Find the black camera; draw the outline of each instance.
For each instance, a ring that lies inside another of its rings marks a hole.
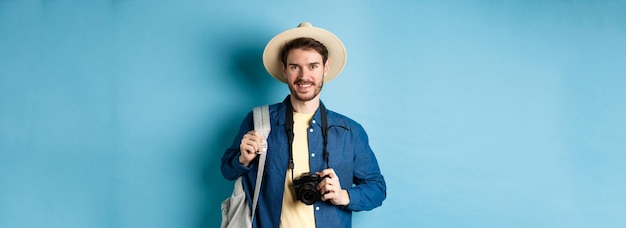
[[[293,185],[295,189],[296,198],[304,203],[308,205],[312,205],[316,200],[321,199],[321,194],[317,189],[317,185],[327,176],[320,176],[316,174],[312,174],[307,172],[301,174],[301,176],[293,180]]]

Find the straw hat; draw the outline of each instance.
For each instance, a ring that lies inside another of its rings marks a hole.
[[[303,22],[296,28],[287,30],[277,35],[269,41],[264,50],[263,57],[263,62],[266,69],[274,78],[286,84],[287,82],[282,70],[281,54],[285,44],[296,38],[306,37],[315,39],[324,45],[327,49],[329,54],[328,58],[331,62],[329,70],[327,74],[324,78],[324,83],[328,82],[335,78],[342,70],[346,61],[346,53],[344,45],[335,35],[328,31],[320,28],[314,27],[309,22]]]

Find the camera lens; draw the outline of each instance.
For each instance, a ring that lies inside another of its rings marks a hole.
[[[317,191],[313,185],[309,183],[303,186],[302,187],[298,193],[297,193],[301,201],[307,205],[311,205],[315,203],[315,202],[319,196]]]

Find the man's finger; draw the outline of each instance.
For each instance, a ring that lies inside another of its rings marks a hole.
[[[322,176],[325,176],[331,178],[331,179],[335,177],[336,175],[334,171],[334,169],[330,168],[329,169],[325,169],[320,172],[321,177]]]

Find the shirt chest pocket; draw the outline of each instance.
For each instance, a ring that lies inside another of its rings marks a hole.
[[[342,127],[335,126],[331,126],[328,131],[328,143],[327,148],[329,156],[329,166],[334,169],[337,174],[340,178],[343,186],[345,181],[351,180],[352,176],[352,172],[354,169],[355,147],[353,139],[350,137],[350,133],[349,129]]]

